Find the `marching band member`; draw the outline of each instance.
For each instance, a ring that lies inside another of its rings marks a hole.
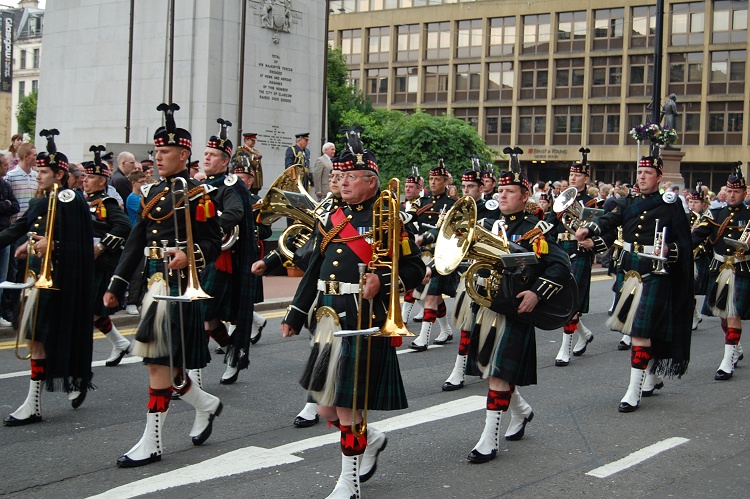
[[[561,346],[555,360],[555,365],[559,367],[568,365],[572,356],[580,356],[585,352],[589,343],[593,341],[594,337],[592,333],[580,320],[582,315],[588,312],[591,281],[591,271],[596,253],[606,251],[607,246],[602,237],[596,236],[586,239],[580,243],[576,240],[575,235],[570,233],[561,219],[564,213],[553,213],[548,214],[546,221],[554,225],[558,241],[562,249],[569,255],[572,271],[578,285],[580,306],[577,314],[564,326]],[[588,149],[581,148],[582,160],[571,165],[569,173],[569,185],[577,190],[575,201],[584,207],[591,207],[596,208],[596,199],[588,195],[587,188],[590,173],[587,157]],[[573,335],[576,331],[579,337],[573,347]]]
[[[111,172],[101,160],[101,152],[106,150],[104,146],[91,146],[90,151],[94,152],[95,161],[84,163],[84,172],[83,187],[90,210],[90,216],[92,221],[94,241],[94,289],[93,314],[94,325],[112,344],[112,351],[105,362],[105,366],[117,366],[130,350],[130,342],[122,336],[109,317],[111,311],[104,307],[102,299],[120,257],[126,239],[131,229],[129,217],[119,206],[118,201],[106,194],[107,182]]]
[[[576,231],[578,242],[597,235],[605,234],[621,226],[624,240],[620,267],[617,276],[617,283],[621,293],[613,314],[607,322],[608,326],[632,337],[630,382],[628,388],[618,407],[619,412],[633,412],[639,408],[642,391],[652,393],[663,386],[661,375],[682,377],[688,367],[691,332],[691,323],[682,312],[692,307],[694,279],[691,248],[689,243],[690,229],[682,204],[673,192],[659,194],[659,183],[662,179],[663,165],[661,158],[651,156],[640,158],[637,173],[640,194],[619,199],[614,209]],[[651,259],[643,255],[659,256],[667,261]],[[664,238],[664,228],[668,229]]]
[[[240,149],[246,150],[249,154],[250,165],[254,173],[254,177],[251,186],[248,188],[252,194],[257,196],[263,185],[262,155],[256,147],[257,133],[253,132],[244,132],[243,137],[244,144]]]
[[[497,180],[492,163],[488,163],[485,170],[481,172],[481,178],[482,184],[480,188],[483,196],[486,199],[492,199],[497,192]]]
[[[154,133],[155,157],[161,182],[142,186],[143,196],[137,222],[129,236],[114,275],[103,299],[105,307],[116,307],[122,299],[128,284],[127,277],[131,275],[144,253],[147,258],[145,270],[150,285],[144,300],[132,353],[143,357],[149,373],[149,397],[146,430],[137,444],[117,460],[118,467],[136,467],[159,461],[163,450],[162,430],[174,386],[182,398],[196,409],[195,418],[190,434],[194,445],[200,445],[210,436],[214,418],[220,414],[223,406],[218,398],[202,390],[197,382],[192,382],[185,369],[202,369],[211,358],[203,329],[202,306],[194,301],[185,303],[155,300],[154,295],[181,294],[185,291],[177,288],[179,274],[185,288],[189,272],[205,268],[206,264],[215,261],[220,252],[221,238],[219,222],[212,201],[208,195],[211,188],[189,179],[187,165],[192,145],[190,132],[176,126],[173,114],[180,107],[175,104],[160,104],[157,109],[166,113],[166,123]],[[174,181],[178,176],[187,182],[189,211],[176,209],[183,205],[183,198],[175,200],[173,190],[182,190],[182,183]],[[166,276],[164,267],[165,253],[170,257]],[[196,269],[190,269],[191,254],[195,255]],[[179,245],[193,239],[192,249]],[[190,216],[191,234],[184,232]]]
[[[67,393],[74,409],[82,404],[91,385],[91,363],[93,348],[92,320],[93,268],[80,262],[93,262],[93,234],[88,207],[81,193],[67,188],[69,162],[67,157],[57,150],[54,138],[58,131],[44,129],[39,134],[47,139],[47,151],[38,153],[36,159],[38,187],[42,196],[30,199],[28,209],[6,229],[0,233],[0,248],[12,244],[28,233],[31,242],[16,249],[16,259],[28,258],[29,268],[38,274],[42,265],[46,267],[52,282],[55,289],[36,287],[30,288],[19,323],[19,334],[25,334],[30,352],[31,372],[29,392],[24,403],[4,420],[5,426],[19,426],[42,421],[41,394],[43,386],[49,391],[63,391]]]
[[[697,296],[701,295],[705,296],[708,288],[709,278],[709,272],[708,270],[712,257],[705,249],[703,243],[694,250],[695,270],[695,291],[696,299],[693,314],[692,330],[696,330],[700,322],[702,322],[702,315],[698,308],[697,301]],[[698,182],[695,189],[691,189],[688,194],[687,199],[689,211],[688,216],[690,225],[692,229],[696,229],[703,216],[712,217],[711,211],[707,209],[707,205],[701,182]]]
[[[482,307],[478,315],[468,351],[469,368],[478,370],[483,378],[488,379],[488,390],[484,429],[479,440],[467,458],[470,462],[479,464],[493,460],[498,452],[500,436],[499,428],[503,412],[511,411],[511,421],[504,437],[508,440],[518,440],[523,437],[526,424],[533,419],[534,413],[530,406],[521,396],[517,387],[537,383],[535,327],[517,317],[506,316]],[[529,289],[520,292],[516,297],[518,313],[533,313],[538,304],[554,299],[571,273],[568,258],[555,242],[547,239],[545,234],[553,227],[524,212],[530,194],[531,184],[521,170],[517,155],[520,151],[517,147],[510,153],[511,170],[500,175],[498,185],[498,199],[501,215],[496,224],[502,225],[508,237],[528,251],[534,251],[538,259],[537,265],[532,265],[538,276]]]
[[[406,177],[404,184],[404,195],[405,199],[401,206],[404,212],[414,213],[420,208],[422,201],[422,191],[423,179],[419,174],[419,170],[417,164],[412,164],[412,174]],[[420,285],[415,290],[407,290],[404,294],[404,299],[402,309],[402,318],[406,324],[412,318],[417,322],[422,321],[424,310],[424,286]],[[414,220],[406,224],[408,230],[418,231],[418,222]]]
[[[443,295],[455,297],[460,276],[455,272],[447,276],[432,273],[424,299],[424,312],[420,334],[410,345],[411,349],[422,352],[427,350],[433,324],[437,322],[440,327],[440,333],[433,343],[443,345],[453,339],[452,330],[447,317],[447,310]],[[441,157],[437,166],[431,169],[429,173],[429,182],[431,195],[423,199],[415,214],[419,229],[419,233],[415,237],[415,241],[421,248],[423,252],[433,254],[435,240],[438,232],[437,225],[441,212],[449,210],[456,200],[447,196],[446,187],[448,172]]]
[[[704,312],[721,318],[721,326],[724,333],[724,356],[715,376],[715,380],[730,380],[733,376],[734,368],[743,355],[742,349],[739,343],[742,332],[742,320],[750,319],[750,258],[741,244],[729,242],[726,239],[747,243],[750,220],[750,208],[743,203],[747,185],[739,162],[727,181],[727,206],[712,211],[713,218],[704,215],[697,227],[692,231],[693,248],[705,243],[708,250],[713,249],[713,257],[709,267],[709,284],[705,301]]]
[[[374,272],[359,276],[354,262],[370,263],[373,257],[373,206],[379,197],[378,167],[374,155],[363,149],[357,133],[350,130],[348,150],[336,160],[342,171],[341,195],[346,204],[332,213],[325,213],[318,219],[312,238],[315,250],[295,296],[282,322],[281,329],[283,336],[288,337],[298,333],[305,323],[309,310],[316,304],[318,319],[316,339],[338,329],[359,329],[368,325],[372,316],[372,326],[379,327],[384,324],[387,313],[392,274],[389,268],[378,267]],[[359,436],[357,427],[361,422],[366,379],[366,355],[371,357],[369,377],[374,383],[369,389],[369,402],[366,408],[373,410],[396,410],[405,408],[407,403],[395,349],[390,338],[374,337],[362,339],[360,349],[354,336],[340,337],[340,348],[328,350],[330,363],[320,354],[319,361],[329,367],[321,370],[330,373],[321,391],[315,392],[319,414],[341,430],[342,471],[336,486],[330,497],[360,497],[360,484],[374,475],[378,455],[387,443],[386,435],[370,426]],[[399,280],[406,289],[415,287],[423,278],[425,269],[416,246],[407,238],[400,242],[405,247],[399,260]],[[353,408],[354,372],[357,355],[361,356],[357,388],[357,406]],[[357,310],[361,283],[361,308]]]

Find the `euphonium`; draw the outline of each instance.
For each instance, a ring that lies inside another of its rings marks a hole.
[[[574,234],[579,227],[582,218],[583,208],[581,204],[576,201],[578,190],[574,187],[569,187],[560,194],[555,200],[553,206],[554,213],[563,213],[561,220],[567,231]]]

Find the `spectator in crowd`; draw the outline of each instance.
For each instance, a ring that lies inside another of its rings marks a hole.
[[[20,209],[19,204],[12,191],[11,187],[4,179],[8,171],[9,162],[7,157],[0,156],[0,232],[10,226],[10,220],[11,216],[17,214]],[[8,265],[11,247],[10,245],[0,249],[0,282],[5,281],[7,276]],[[11,322],[1,317],[0,318],[0,327],[7,327],[11,326]],[[0,298],[2,295],[2,290],[0,290]]]
[[[129,217],[131,222],[131,226],[134,226],[137,220],[137,212],[140,205],[142,195],[141,190],[141,186],[149,182],[149,180],[144,171],[134,171],[127,177],[132,186],[132,191],[128,196],[125,203],[126,212]]]
[[[11,143],[8,150],[8,154],[5,156],[8,160],[8,165],[7,170],[9,171],[16,167],[19,161],[18,149],[23,142],[23,136],[19,134],[14,134],[11,139]]]
[[[132,187],[128,179],[128,175],[133,172],[136,166],[136,161],[134,155],[126,151],[122,151],[117,157],[117,163],[118,169],[112,175],[110,179],[110,185],[114,187],[122,200],[126,199],[132,191]]]

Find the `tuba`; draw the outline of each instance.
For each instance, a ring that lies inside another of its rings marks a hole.
[[[573,274],[569,275],[555,299],[539,303],[531,313],[517,313],[519,300],[515,296],[522,291],[531,289],[538,276],[536,256],[515,243],[509,242],[501,223],[499,237],[476,224],[476,203],[468,196],[457,201],[446,216],[437,238],[435,253],[435,269],[443,275],[453,272],[464,259],[474,260],[465,273],[466,291],[473,301],[496,312],[546,330],[556,329],[565,325],[578,308],[578,293]]]
[[[583,207],[580,203],[576,202],[576,197],[578,192],[575,187],[569,187],[556,198],[553,205],[553,210],[555,213],[562,214],[560,219],[569,233],[575,234],[576,230],[582,227],[584,222],[590,221],[591,219],[604,213],[604,210],[596,208]]]

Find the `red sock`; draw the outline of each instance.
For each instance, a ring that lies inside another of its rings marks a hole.
[[[441,302],[438,306],[437,312],[437,316],[438,318],[442,318],[446,316],[447,312],[447,308],[446,307],[445,302]]]
[[[409,290],[404,293],[404,301],[410,303],[415,303],[416,299],[414,298],[413,291],[415,290]]]
[[[634,368],[644,370],[648,367],[648,364],[652,357],[651,352],[651,347],[633,346],[631,352],[631,367]]]
[[[577,331],[578,327],[578,320],[573,321],[572,319],[571,321],[570,321],[564,325],[563,330],[564,334],[571,334]]]
[[[470,341],[470,331],[461,330],[461,334],[458,353],[460,355],[467,355],[468,353]]]
[[[728,327],[725,334],[725,344],[730,345],[738,345],[741,337],[742,329],[740,328],[734,328]]]
[[[41,381],[46,380],[46,359],[34,359],[32,358],[30,362],[31,366],[31,374],[30,379],[34,381]]]
[[[340,421],[338,419],[333,421],[328,421],[328,427],[334,426],[339,429],[341,429]]]
[[[112,324],[111,320],[109,316],[105,317],[101,317],[95,321],[94,320],[94,325],[98,330],[104,334],[106,334],[110,332],[112,328]]]
[[[511,397],[514,390],[514,385],[510,384],[510,391],[498,391],[490,389],[488,391],[486,409],[492,411],[506,411],[508,410]]]
[[[150,413],[162,413],[168,410],[172,392],[172,388],[156,389],[149,387],[149,392],[150,398],[147,407]]]
[[[429,322],[434,323],[436,320],[436,310],[432,309],[430,309],[424,308],[423,322]]]
[[[351,426],[340,425],[341,433],[341,446],[342,454],[349,456],[354,456],[363,454],[367,445],[366,432],[365,432],[359,437],[354,434]]]

